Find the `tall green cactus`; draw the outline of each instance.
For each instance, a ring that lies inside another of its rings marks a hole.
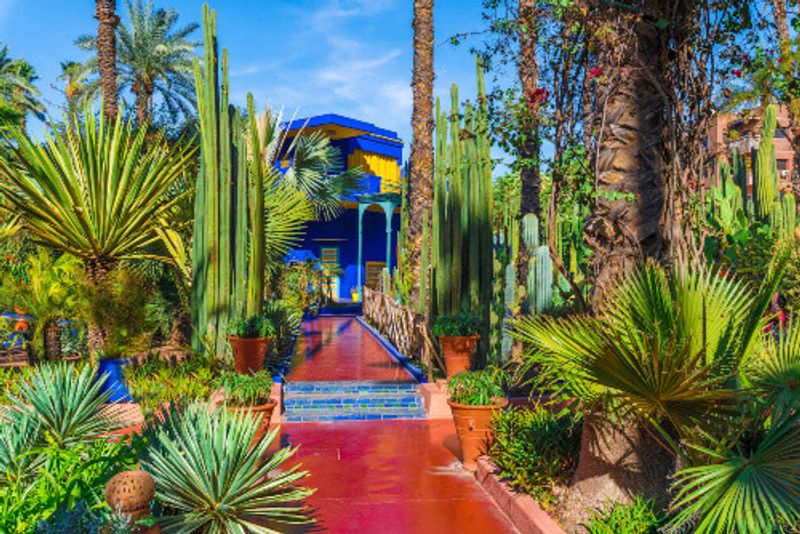
[[[772,205],[774,201],[779,200],[777,163],[775,158],[774,137],[777,124],[776,108],[775,104],[770,104],[764,110],[761,136],[758,149],[752,150],[753,186],[753,197],[757,217],[762,220],[768,220],[772,211]]]
[[[526,214],[522,219],[523,245],[527,248],[529,256],[528,271],[526,283],[526,296],[525,307],[527,311],[539,313],[551,309],[553,305],[553,294],[554,266],[548,246],[540,242],[538,218],[533,214]]]
[[[196,186],[193,253],[192,261],[193,277],[192,292],[193,346],[196,351],[210,346],[218,354],[224,352],[226,326],[232,316],[261,314],[263,305],[265,262],[263,159],[261,155],[264,140],[259,134],[253,98],[248,94],[249,128],[245,126],[239,110],[229,104],[228,52],[224,49],[219,62],[216,33],[216,13],[204,4],[203,11],[204,45],[203,61],[195,59],[194,72],[201,141],[201,167]]]
[[[434,187],[432,251],[433,281],[433,305],[436,314],[451,314],[466,309],[480,317],[483,326],[482,336],[488,344],[487,337],[493,291],[493,276],[494,272],[492,227],[493,209],[490,145],[482,65],[479,60],[476,65],[478,84],[478,105],[466,104],[462,111],[459,101],[457,86],[453,85],[451,91],[451,110],[449,114],[442,111],[440,101],[436,102],[435,176]]]

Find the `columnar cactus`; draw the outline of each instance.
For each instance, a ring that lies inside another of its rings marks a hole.
[[[752,150],[753,186],[753,196],[757,218],[763,220],[769,219],[773,202],[779,200],[777,164],[775,158],[774,138],[777,122],[775,105],[768,105],[764,111],[762,131],[758,149]]]

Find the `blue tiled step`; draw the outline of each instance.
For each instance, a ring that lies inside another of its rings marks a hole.
[[[411,382],[380,382],[361,381],[357,382],[294,382],[284,385],[284,417],[287,422],[314,421],[329,421],[403,419],[416,419],[425,417],[425,411],[415,383]]]

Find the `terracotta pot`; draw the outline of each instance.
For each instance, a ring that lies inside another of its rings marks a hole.
[[[269,424],[274,410],[277,405],[276,401],[271,401],[266,404],[249,407],[227,407],[227,410],[231,412],[250,412],[254,418],[261,416],[256,433],[253,440],[253,446],[264,437],[268,430]]]
[[[244,338],[232,336],[227,336],[232,350],[234,361],[235,371],[240,374],[248,374],[262,370],[268,346],[272,338]]]
[[[495,405],[485,406],[472,406],[448,401],[452,414],[461,446],[464,468],[471,471],[475,471],[477,467],[477,458],[488,452],[488,447],[494,436],[494,430],[492,422],[493,417],[508,405],[508,399],[499,399]]]
[[[150,516],[150,503],[154,496],[154,481],[151,475],[142,470],[133,470],[119,473],[111,478],[108,482],[105,489],[105,499],[111,509],[128,516],[133,520],[141,519]]]
[[[448,379],[461,372],[470,370],[472,363],[472,358],[480,336],[475,335],[471,336],[439,336],[440,345],[444,356],[446,369],[446,375]]]

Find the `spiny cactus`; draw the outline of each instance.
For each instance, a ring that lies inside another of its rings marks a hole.
[[[777,163],[775,158],[774,137],[777,125],[776,106],[772,104],[766,107],[764,111],[761,136],[758,149],[752,150],[753,184],[753,193],[756,215],[760,220],[768,220],[772,211],[772,205],[774,201],[779,200]]]

